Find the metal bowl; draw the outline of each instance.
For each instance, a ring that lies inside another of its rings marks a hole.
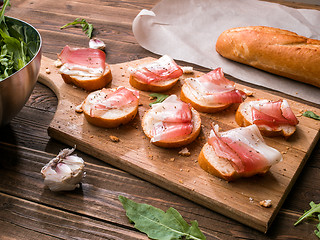
[[[42,41],[41,37],[39,33],[34,27],[27,23],[18,19],[10,17],[6,17],[6,23],[18,25],[24,28],[34,40],[39,42],[39,45],[35,55],[25,66],[18,71],[6,78],[0,81],[0,127],[1,127],[9,123],[11,119],[15,117],[25,104],[29,98],[32,92],[37,81],[40,69],[41,59],[41,55]]]

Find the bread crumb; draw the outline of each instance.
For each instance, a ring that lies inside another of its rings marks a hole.
[[[186,67],[181,67],[181,69],[182,69],[184,74],[191,74],[195,71],[193,71],[193,67],[189,66],[184,66]]]
[[[50,74],[51,72],[49,68],[47,67],[45,71],[47,73],[45,74]]]
[[[60,59],[56,59],[58,60],[54,61],[54,65],[56,68],[60,68],[62,65],[62,63]]]
[[[111,135],[109,137],[112,142],[119,142],[120,140],[118,137]]]
[[[183,184],[183,180],[179,179],[179,183]]]
[[[266,208],[270,208],[272,205],[272,201],[270,200],[263,200],[259,202],[260,205]]]
[[[249,197],[249,201],[252,202],[253,202],[254,199],[251,197]]]
[[[183,156],[187,157],[191,155],[191,154],[188,149],[189,148],[184,147],[186,148],[184,148],[180,151],[179,152],[178,154],[182,156]]]
[[[83,111],[82,107],[83,103],[83,101],[80,105],[76,106],[75,111],[77,113],[82,113]]]
[[[244,87],[243,92],[249,97],[253,97],[254,96],[254,92],[245,88]]]
[[[173,162],[175,161],[175,158],[170,158],[170,161]]]

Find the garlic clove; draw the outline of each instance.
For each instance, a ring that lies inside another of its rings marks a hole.
[[[102,40],[95,38],[93,38],[89,40],[89,48],[104,50],[105,50],[106,45],[105,44]]]
[[[51,160],[42,168],[41,173],[44,179],[44,184],[52,191],[68,191],[73,190],[78,187],[85,173],[84,168],[85,165],[83,159],[75,155],[71,155],[75,149],[63,149],[56,157]]]

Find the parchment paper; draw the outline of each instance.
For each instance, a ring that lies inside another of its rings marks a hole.
[[[238,79],[282,92],[315,103],[320,104],[320,89],[309,85],[261,71],[245,65],[228,60],[220,56],[215,50],[215,44],[218,37],[223,31],[233,27],[250,26],[258,26],[258,25],[275,27],[293,31],[300,35],[311,38],[320,39],[320,11],[315,10],[299,9],[289,8],[279,4],[265,2],[254,0],[161,0],[151,11],[144,9],[137,15],[133,22],[133,32],[136,39],[141,46],[154,53],[161,55],[167,54],[177,60],[181,60],[212,69],[222,67],[224,72]]]

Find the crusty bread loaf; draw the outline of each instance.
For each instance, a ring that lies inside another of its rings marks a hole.
[[[240,127],[245,127],[253,124],[252,118],[252,114],[251,105],[250,107],[251,102],[249,100],[248,102],[244,102],[240,104],[236,112],[235,119],[235,120]],[[283,136],[286,138],[290,137],[296,130],[296,126],[291,126],[293,125],[285,124],[287,125],[282,125],[277,128],[278,129],[273,129],[267,126],[258,126],[259,129],[262,135],[270,137]]]
[[[107,63],[106,66],[104,74],[100,77],[96,78],[88,77],[84,78],[80,76],[72,76],[62,73],[61,74],[62,77],[65,82],[69,84],[73,84],[88,91],[92,91],[100,89],[104,87],[106,87],[106,85],[112,81],[112,75],[110,67]]]
[[[221,111],[227,108],[231,105],[230,103],[224,104],[217,104],[219,103],[213,104],[209,104],[198,99],[194,96],[193,91],[188,84],[184,84],[181,89],[180,99],[185,102],[189,103],[193,106],[192,107],[201,112],[211,113],[215,113],[216,112]]]
[[[258,172],[252,171],[250,172],[238,173],[232,165],[230,161],[221,157],[217,156],[215,152],[213,147],[208,143],[206,143],[203,147],[200,153],[198,158],[198,162],[201,168],[213,175],[226,180],[227,181],[233,181],[241,177],[250,177],[259,174],[263,174],[267,172],[270,168],[270,166],[266,167],[265,169],[261,170]]]
[[[88,122],[96,126],[107,128],[114,128],[126,124],[135,118],[138,110],[138,100],[133,103],[123,107],[119,108],[114,108],[106,110],[95,111],[92,115],[92,105],[90,99],[97,97],[98,99],[100,90],[97,91],[90,93],[84,101],[81,107],[83,111],[85,117]]]
[[[134,76],[130,75],[129,82],[133,87],[142,91],[159,92],[164,92],[170,89],[178,82],[179,78],[177,78],[165,81],[156,81],[151,83],[147,83],[140,80]]]
[[[191,108],[192,116],[193,128],[191,133],[187,136],[177,138],[168,140],[163,140],[157,141],[152,143],[157,146],[167,148],[175,148],[187,145],[195,140],[198,136],[201,130],[201,120],[200,115],[195,109]],[[142,121],[142,127],[145,134],[149,139],[152,139],[153,137],[151,134],[154,123],[153,118],[152,120],[149,113],[153,110],[151,109],[144,114]]]
[[[235,61],[245,64],[279,75],[316,86],[320,88],[320,40],[316,40],[297,35],[296,33],[276,28],[261,26],[244,27],[234,28],[224,31],[218,38],[216,44],[216,51],[222,56]]]

